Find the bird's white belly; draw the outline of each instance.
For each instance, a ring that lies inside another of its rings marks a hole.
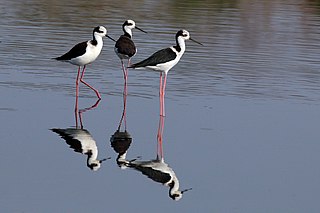
[[[163,72],[167,73],[169,70],[177,64],[180,58],[181,57],[176,57],[175,60],[170,61],[165,63],[158,64],[154,66],[149,66],[145,67],[156,71]]]
[[[78,57],[74,58],[70,60],[70,63],[75,64],[73,65],[83,66],[87,64],[89,64],[96,60],[96,59],[99,55],[101,51],[102,47],[98,46],[91,46],[91,45],[87,47],[86,52],[85,54]]]

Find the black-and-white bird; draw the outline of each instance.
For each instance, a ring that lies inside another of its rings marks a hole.
[[[146,59],[140,62],[131,65],[129,68],[145,68],[150,69],[157,72],[160,72],[160,115],[165,116],[164,105],[164,99],[166,83],[167,78],[167,74],[171,68],[177,64],[184,53],[186,48],[185,44],[185,40],[191,40],[201,45],[201,43],[191,38],[189,32],[185,30],[179,30],[176,34],[175,39],[177,44],[168,48],[162,49],[156,52]],[[164,74],[164,77],[161,75]]]
[[[128,71],[126,67],[125,68],[124,60],[128,60],[127,67],[130,63],[130,59],[136,54],[137,50],[137,49],[132,39],[132,30],[135,28],[145,33],[147,33],[147,32],[136,26],[135,22],[132,20],[127,20],[123,23],[122,28],[124,34],[120,36],[115,45],[114,50],[117,55],[120,59],[121,60],[122,68],[124,76],[125,83],[124,94],[126,95],[127,93],[126,88],[128,76]]]
[[[97,159],[98,155],[98,149],[95,141],[91,135],[88,130],[84,129],[71,128],[63,129],[58,128],[54,128],[50,130],[60,135],[70,147],[71,148],[76,152],[81,153],[87,155],[87,165],[91,170],[96,171],[101,167],[101,163],[110,158],[107,158],[100,160]]]
[[[169,165],[165,163],[163,158],[158,157],[154,160],[146,161],[137,161],[136,159],[129,161],[127,161],[126,166],[130,168],[132,168],[139,171],[146,176],[154,181],[162,184],[169,187],[169,197],[177,201],[182,198],[183,193],[187,191],[191,190],[191,188],[180,191],[179,188],[180,187],[178,178],[177,177],[173,170]]]
[[[84,75],[86,66],[96,60],[98,56],[99,56],[103,46],[103,37],[107,37],[112,40],[115,41],[114,39],[107,35],[107,31],[105,27],[101,26],[98,26],[93,29],[93,39],[76,44],[72,49],[63,55],[59,57],[53,58],[59,61],[65,61],[78,66],[78,72],[76,84],[76,94],[78,97],[79,85],[79,81],[86,85],[87,86],[94,91],[99,99],[101,99],[101,95],[99,94],[98,90],[93,87],[89,84],[83,80]],[[80,71],[82,65],[83,67],[82,72],[80,77]]]

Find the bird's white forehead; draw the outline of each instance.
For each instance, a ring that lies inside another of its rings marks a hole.
[[[99,26],[99,31],[106,32],[107,32],[107,29],[103,26]]]
[[[183,31],[183,35],[189,36],[189,32],[186,30],[181,30]]]
[[[135,22],[132,20],[127,20],[124,25],[124,27],[134,28],[135,26]]]

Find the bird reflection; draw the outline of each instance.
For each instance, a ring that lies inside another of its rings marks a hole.
[[[126,160],[127,149],[128,150],[130,146],[132,141],[132,137],[131,136],[127,130],[126,108],[127,106],[127,95],[126,91],[127,89],[127,85],[125,81],[123,91],[123,109],[119,124],[117,129],[110,139],[111,145],[115,152],[118,153],[118,157],[117,157],[116,161],[119,167],[124,169],[126,168],[125,164]]]
[[[156,158],[148,161],[139,161],[138,158],[131,160],[126,160],[124,156],[121,160],[121,166],[124,167],[132,168],[136,170],[141,172],[141,173],[149,178],[154,181],[162,184],[165,186],[169,187],[169,197],[177,201],[181,199],[184,192],[191,190],[191,188],[183,190],[180,190],[180,184],[178,179],[174,171],[164,160],[162,144],[162,136],[164,124],[164,116],[160,116],[158,131],[157,140],[157,153]]]
[[[105,158],[101,160],[98,160],[98,148],[95,141],[89,131],[83,128],[82,117],[82,113],[95,108],[99,105],[100,98],[95,104],[90,107],[83,109],[79,110],[77,101],[76,100],[75,114],[76,128],[68,128],[64,129],[60,128],[52,128],[51,131],[55,132],[61,136],[69,146],[72,149],[76,152],[81,153],[87,156],[87,167],[93,171],[97,171],[101,167],[101,163],[110,158]]]
[[[118,157],[117,157],[116,161],[119,167],[123,169],[127,168],[126,164],[127,164],[128,161],[126,159],[127,151],[131,145],[132,139],[131,135],[126,131],[122,131],[117,130],[111,137],[110,141],[111,143],[111,145],[115,152],[118,153]]]

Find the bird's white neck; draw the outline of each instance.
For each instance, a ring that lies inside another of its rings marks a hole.
[[[180,36],[180,37],[177,38],[176,45],[177,45],[176,48],[178,52],[182,55],[185,51],[186,47],[185,46],[185,39]]]
[[[96,46],[101,46],[102,48],[103,44],[103,40],[101,36],[95,33],[93,37],[93,41],[96,41]]]
[[[171,195],[174,194],[179,191],[179,181],[174,174],[172,181],[174,182],[174,183],[172,187],[171,187],[169,192]]]
[[[131,39],[132,37],[132,29],[130,27],[126,26],[125,26],[123,30],[125,34],[129,35],[130,37]]]
[[[129,161],[126,160],[126,156],[127,152],[123,153],[125,154],[119,154],[117,158],[117,162],[118,166],[122,169],[126,169],[129,162]]]
[[[90,163],[96,161],[98,156],[98,150],[92,149],[88,155],[87,153],[88,156],[88,160],[87,158],[88,163]]]

